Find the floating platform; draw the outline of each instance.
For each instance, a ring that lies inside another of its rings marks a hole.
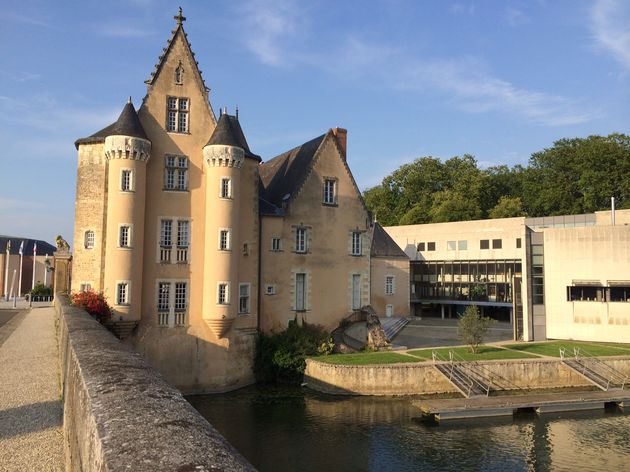
[[[412,401],[413,405],[419,408],[424,416],[439,421],[508,416],[512,416],[520,411],[534,411],[539,414],[591,410],[602,410],[610,405],[615,405],[621,408],[630,407],[630,391],[622,390],[613,390],[609,391],[579,391],[536,394],[485,396],[467,398],[424,400]]]

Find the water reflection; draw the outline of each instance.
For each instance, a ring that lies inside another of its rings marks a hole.
[[[419,420],[417,411],[406,398],[337,397],[322,395],[297,388],[267,388],[253,387],[228,394],[190,397],[191,403],[260,471],[416,471],[469,470],[494,471],[599,470],[624,470],[630,462],[630,452],[627,447],[630,436],[630,417],[620,413],[600,412],[543,416],[527,415],[513,419],[470,421],[435,426]]]

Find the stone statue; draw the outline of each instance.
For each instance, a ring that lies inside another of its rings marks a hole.
[[[57,235],[56,240],[56,245],[59,251],[68,251],[70,247],[68,243],[61,235]]]

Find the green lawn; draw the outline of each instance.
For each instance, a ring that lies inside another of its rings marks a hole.
[[[315,357],[312,359],[322,362],[341,365],[359,365],[382,364],[420,362],[423,360],[405,355],[392,352],[371,352],[369,353],[341,354],[335,354]]]
[[[509,344],[504,346],[511,350],[554,357],[560,357],[559,348],[564,347],[568,355],[572,356],[574,347],[578,347],[590,354],[596,356],[605,356],[630,355],[630,347],[626,344],[615,344],[593,343],[573,341],[551,341],[549,342]]]
[[[467,361],[486,360],[517,359],[537,357],[536,356],[523,352],[514,351],[491,346],[480,346],[478,354],[471,354],[467,347],[428,349],[424,349],[408,351],[408,354],[425,359],[432,359],[432,354],[435,350],[442,359],[449,360],[449,351],[453,351],[461,358]]]

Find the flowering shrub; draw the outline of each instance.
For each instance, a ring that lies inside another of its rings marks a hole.
[[[71,302],[73,305],[83,307],[87,312],[101,323],[103,324],[111,318],[111,309],[102,293],[97,293],[91,290],[80,292],[71,294]]]

